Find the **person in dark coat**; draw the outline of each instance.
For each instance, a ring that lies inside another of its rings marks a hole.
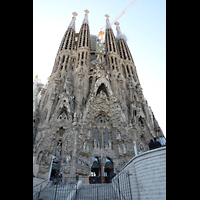
[[[95,183],[98,183],[98,178],[99,177],[95,176]]]
[[[113,173],[112,176],[113,179],[116,175],[116,173]]]
[[[149,148],[150,150],[154,149],[154,144],[153,139],[151,139],[149,144]]]
[[[161,145],[160,142],[156,140],[156,137],[154,137],[154,142],[153,140],[154,148],[158,148],[162,146]]]

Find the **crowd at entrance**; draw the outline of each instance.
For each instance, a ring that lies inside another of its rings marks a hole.
[[[105,183],[111,183],[113,178],[116,176],[116,173],[112,173],[114,174],[110,174],[109,176],[102,176],[104,177],[98,176],[90,176],[89,178],[89,182],[90,184]]]

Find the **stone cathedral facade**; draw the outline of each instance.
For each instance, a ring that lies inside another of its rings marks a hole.
[[[51,164],[61,162],[60,171],[63,177],[70,177],[78,174],[84,176],[89,176],[92,171],[99,175],[103,175],[119,171],[135,154],[132,141],[136,141],[137,152],[148,150],[149,141],[155,137],[160,138],[164,138],[162,131],[157,122],[152,111],[143,95],[142,88],[138,78],[136,67],[125,37],[120,30],[119,23],[115,23],[117,32],[115,37],[109,21],[109,16],[106,14],[105,42],[101,42],[97,36],[90,34],[88,15],[89,11],[85,9],[85,14],[82,25],[78,33],[75,32],[75,22],[77,13],[73,13],[72,20],[67,29],[62,40],[56,56],[52,72],[47,85],[42,88],[34,102],[35,108],[33,119],[33,155],[34,161],[33,165],[34,175],[43,178],[48,178]]]

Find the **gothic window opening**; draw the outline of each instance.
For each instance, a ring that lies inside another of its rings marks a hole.
[[[109,97],[107,90],[104,83],[102,83],[99,87],[97,91],[96,96],[99,94],[100,94],[101,91],[106,94],[107,97]]]
[[[86,30],[84,30],[83,42],[83,46],[85,46],[85,42]]]
[[[113,57],[111,55],[111,62],[113,65]]]
[[[127,78],[127,77],[124,65],[122,65],[123,75],[124,73],[125,78]]]
[[[87,53],[86,51],[85,59],[87,60]]]
[[[128,75],[130,78],[130,73],[128,65],[126,65],[127,73],[128,71]]]
[[[69,49],[71,50],[72,46],[72,42],[74,39],[74,32],[72,31],[70,43]]]
[[[61,119],[66,120],[68,119],[68,112],[66,107],[64,106],[65,107],[61,109],[59,113],[58,111],[58,115],[57,120],[59,117],[60,121]]]
[[[122,40],[121,41],[121,45],[124,58],[125,60],[127,58],[126,55],[124,44]]]
[[[65,49],[67,49],[68,44],[69,40],[67,37],[66,46],[65,44]]]
[[[117,58],[115,56],[115,63],[117,66]]]
[[[65,59],[65,55],[63,55],[62,63],[63,63]]]
[[[96,149],[100,149],[101,147],[101,139],[99,131],[97,127],[95,128],[94,129],[94,134],[93,132],[94,136],[93,134],[94,142],[93,140],[94,144],[93,142],[93,148]]]
[[[111,36],[113,47],[113,51],[116,52],[115,41],[114,35],[112,33]]]
[[[133,69],[133,67],[131,65],[130,67],[132,74],[134,74]]]
[[[82,54],[82,59],[84,59],[84,51]]]
[[[66,59],[66,64],[68,64],[69,56],[69,54]]]
[[[94,140],[95,138],[98,142],[100,138],[99,132],[97,128],[95,128],[94,131]]]
[[[107,129],[108,128],[105,128],[104,133],[103,137],[104,135],[103,140],[104,138],[104,149],[105,149],[109,148],[109,144],[110,140],[109,133]]]

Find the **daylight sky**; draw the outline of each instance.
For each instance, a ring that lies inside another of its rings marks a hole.
[[[127,39],[127,43],[131,52],[136,68],[140,83],[143,89],[144,96],[152,110],[165,136],[166,136],[166,0],[137,0],[125,13],[122,17],[118,19],[122,33],[126,35]],[[101,28],[105,26],[106,22],[105,14],[109,14],[111,23],[132,1],[132,0],[56,0],[33,0],[33,80],[36,74],[43,84],[47,82],[47,77],[50,76],[58,49],[63,36],[72,18],[72,12],[76,12],[79,14],[76,18],[76,32],[79,32],[84,16],[84,10],[88,8],[89,12],[88,16],[90,31],[91,34],[97,35]],[[112,28],[116,36],[116,27],[113,23]]]

